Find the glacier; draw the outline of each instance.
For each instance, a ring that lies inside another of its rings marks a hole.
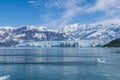
[[[31,42],[20,44],[13,46],[11,47],[38,47],[45,48],[50,47],[48,48],[53,47],[70,47],[81,48],[85,48],[89,47],[87,48],[92,47],[99,47],[103,46],[103,45],[108,43],[109,42],[111,41],[108,41],[104,40],[106,41],[92,40],[82,40],[80,41],[44,41],[40,42],[42,41],[38,42]]]

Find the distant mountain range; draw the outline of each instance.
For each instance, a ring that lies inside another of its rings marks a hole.
[[[51,30],[44,27],[42,27],[26,26],[17,28],[9,27],[0,27],[0,46],[7,46],[5,47],[13,46],[19,44],[28,43],[26,42],[31,42],[48,41],[74,41],[78,40],[76,41],[83,40],[109,40],[113,39],[120,38],[120,25],[114,24],[107,25],[93,24],[88,25],[74,24],[70,24],[72,25],[67,25],[62,28],[58,30]]]
[[[75,39],[82,40],[109,40],[113,39],[120,38],[120,25],[116,24],[103,25],[99,24],[84,25],[78,24],[71,24],[73,25],[68,25],[64,27],[60,30],[59,31],[59,32],[64,33],[67,35],[71,36]]]
[[[27,42],[31,42],[46,41],[60,41],[67,40],[69,39],[69,35],[68,37],[65,33],[60,33],[56,31],[52,30],[49,30],[45,28],[41,27],[38,28],[33,26],[26,26],[24,27],[18,28],[6,27],[0,28],[0,46],[12,46],[14,45],[23,43]]]

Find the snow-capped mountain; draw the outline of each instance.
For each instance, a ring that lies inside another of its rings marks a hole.
[[[39,26],[41,27],[27,26],[17,28],[9,27],[1,27],[0,30],[0,46],[12,46],[20,44],[35,42],[46,41],[69,41],[73,40],[71,41],[87,40],[110,40],[118,38],[120,38],[120,25],[116,24],[103,25],[97,24],[88,24],[90,25],[83,24],[85,25],[79,24],[74,24],[70,25],[67,25],[62,28],[58,30],[52,30],[48,29],[45,27]]]
[[[120,38],[120,25],[116,24],[103,25],[99,24],[91,24],[87,25],[75,24],[71,24],[73,25],[68,25],[64,27],[60,30],[58,31],[62,33],[67,33],[65,34],[73,37],[76,39],[81,40],[109,40],[117,38]]]
[[[25,27],[16,28],[12,28],[8,27],[8,28],[6,27],[0,28],[0,46],[12,46],[14,45],[23,43],[27,42],[31,42],[46,41],[64,41],[69,39],[69,36],[65,35],[67,34],[56,32],[58,31],[50,30],[46,29],[48,28],[41,27],[27,26],[23,26]]]

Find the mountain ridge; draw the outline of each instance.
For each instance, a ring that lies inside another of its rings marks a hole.
[[[13,46],[19,44],[30,42],[48,41],[71,41],[88,40],[111,40],[115,39],[120,38],[120,25],[116,24],[103,25],[101,24],[70,24],[72,25],[67,25],[60,29],[56,30],[48,29],[45,27],[26,26],[16,28],[12,27],[0,27],[0,46]]]

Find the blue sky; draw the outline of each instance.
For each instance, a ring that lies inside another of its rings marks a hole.
[[[83,0],[0,0],[0,26],[17,26],[17,27],[25,25],[41,25],[46,26],[50,28],[58,28],[63,26],[64,25],[77,23],[84,24],[99,23],[103,24],[116,23],[120,23],[120,0]]]

